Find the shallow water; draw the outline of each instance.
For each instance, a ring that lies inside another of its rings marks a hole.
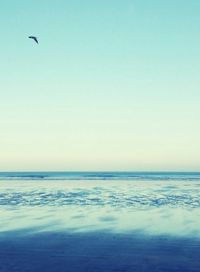
[[[200,237],[200,177],[198,173],[129,173],[107,173],[72,173],[68,174],[64,173],[27,173],[7,173],[1,174],[0,181],[0,217],[1,215],[0,228],[0,232],[28,229],[32,229],[33,232],[56,231],[86,232],[104,230],[114,232],[141,232],[152,235],[165,235],[191,237]]]

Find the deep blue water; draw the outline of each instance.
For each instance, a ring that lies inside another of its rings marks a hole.
[[[158,180],[200,180],[200,172],[121,172],[113,171],[105,172],[107,171],[91,172],[84,172],[79,171],[75,172],[0,172],[0,180],[7,180],[11,179],[22,180],[33,180],[37,179],[42,180],[40,179],[49,180],[151,180],[149,181]]]

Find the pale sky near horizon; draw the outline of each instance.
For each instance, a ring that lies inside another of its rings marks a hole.
[[[199,171],[200,167],[200,41],[200,1],[170,0],[166,1],[154,0],[103,0],[99,1],[91,0],[80,1],[76,0],[3,0],[0,4],[0,34],[1,38],[0,65],[0,171],[23,170],[168,170]],[[28,39],[28,35],[36,35],[39,40],[39,45]]]

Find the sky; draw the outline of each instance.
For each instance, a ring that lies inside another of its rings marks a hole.
[[[103,0],[99,1],[89,0],[82,1],[78,0],[1,0],[0,5],[0,34],[1,38],[0,55],[0,171],[34,171],[39,170],[54,171],[91,170],[144,171],[200,171],[200,88],[200,16],[200,0],[170,0],[166,1],[154,0]],[[30,34],[38,37],[39,45],[27,38]]]

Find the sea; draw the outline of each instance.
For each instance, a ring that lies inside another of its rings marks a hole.
[[[19,231],[30,231],[34,233],[50,231],[75,232],[108,231],[115,233],[128,233],[133,232],[142,233],[155,236],[160,235],[200,238],[200,172],[0,172],[0,233]]]

